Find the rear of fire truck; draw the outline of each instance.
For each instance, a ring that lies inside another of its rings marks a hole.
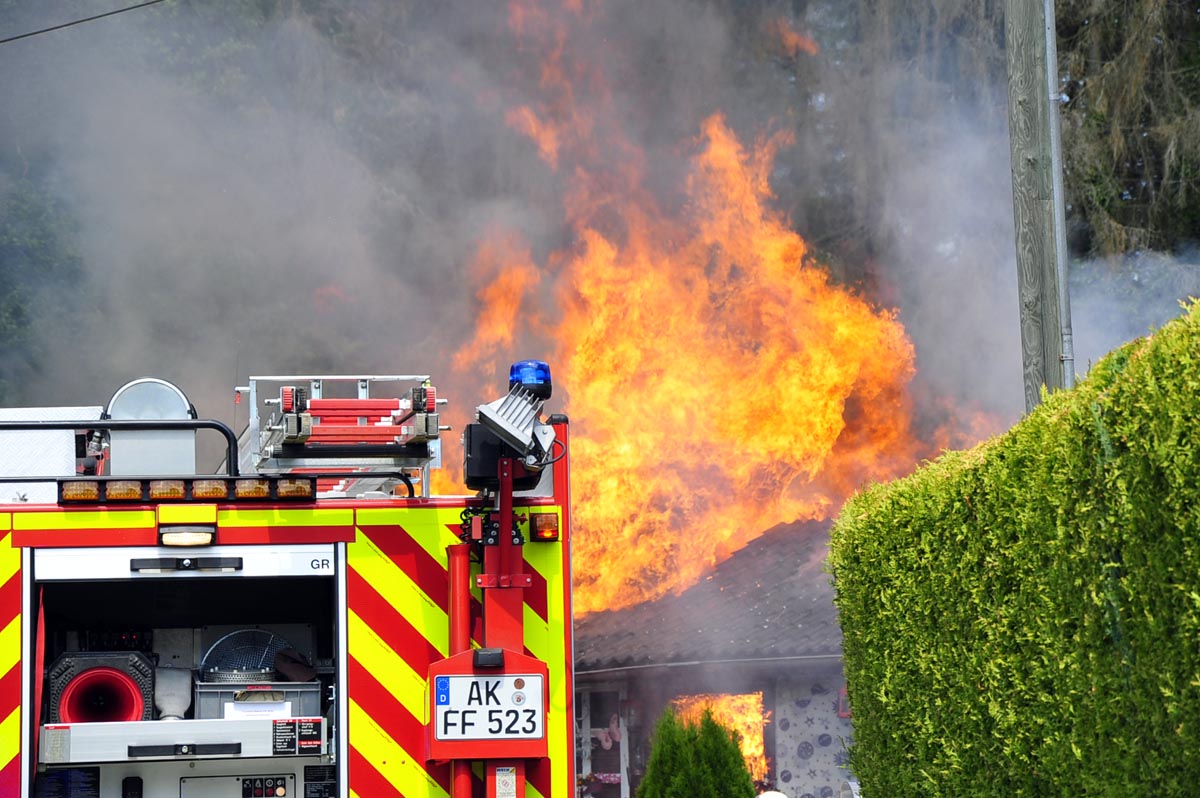
[[[258,376],[237,389],[250,418],[241,436],[219,421],[200,419],[180,388],[159,379],[139,379],[119,389],[105,405],[0,410],[0,796],[87,798],[301,796],[305,798],[523,798],[565,798],[574,792],[569,569],[568,429],[566,417],[541,413],[551,391],[549,367],[537,360],[513,365],[508,393],[476,408],[476,421],[462,430],[465,496],[430,496],[430,471],[441,466],[441,402],[426,375]],[[202,435],[220,442],[226,456],[217,473],[197,474],[196,441]]]

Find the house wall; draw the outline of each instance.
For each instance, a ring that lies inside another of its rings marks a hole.
[[[852,733],[850,718],[839,716],[848,712],[843,696],[839,701],[839,695],[845,683],[840,667],[802,671],[796,670],[777,680],[775,686],[775,704],[771,724],[774,728],[774,758],[775,789],[791,798],[837,798],[841,795],[840,786],[853,777],[845,766]]]
[[[592,771],[609,773],[619,757],[622,786],[593,784],[580,793],[601,798],[625,798],[635,794],[649,756],[653,727],[660,714],[675,696],[702,693],[731,693],[762,692],[768,720],[764,728],[765,751],[773,763],[769,777],[777,790],[792,798],[841,798],[840,785],[852,777],[844,766],[851,737],[851,720],[839,716],[839,693],[845,684],[839,658],[825,661],[795,661],[764,667],[738,665],[627,671],[618,675],[611,674],[603,683],[577,674],[577,720],[587,755],[580,757],[580,773]],[[618,709],[621,737],[606,751],[600,741],[615,705]]]

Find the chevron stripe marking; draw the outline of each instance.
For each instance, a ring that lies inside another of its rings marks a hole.
[[[427,672],[430,663],[443,658],[442,654],[416,629],[411,624],[408,619],[383,598],[361,575],[352,569],[348,571],[347,580],[351,606],[367,626],[380,637],[385,645],[400,655],[414,672],[421,674]]]
[[[548,621],[547,584],[547,579],[526,559],[524,565],[524,571],[531,576],[531,585],[524,590],[524,600],[529,609],[533,610],[543,622]]]
[[[19,706],[10,712],[0,724],[0,764],[0,785],[4,785],[4,776],[15,760],[19,766],[20,724],[21,710]],[[8,796],[16,796],[18,792],[0,792],[0,794]],[[19,767],[15,770],[19,780]]]
[[[352,608],[348,613],[348,649],[350,656],[358,660],[366,670],[372,673],[388,674],[388,690],[408,711],[414,717],[423,718],[426,683],[426,674],[416,672],[367,625]]]
[[[441,560],[436,559],[415,541],[413,537],[403,526],[385,526],[359,527],[359,531],[368,536],[377,548],[399,566],[414,580],[419,588],[444,612],[448,612],[448,562],[444,551]]]
[[[448,798],[448,790],[417,762],[413,760],[355,700],[351,699],[349,707],[349,725],[353,732],[352,758],[356,752],[394,789],[406,798]],[[376,793],[370,792],[371,798],[376,798]]]
[[[0,540],[0,585],[7,587],[18,574],[21,564],[21,554],[20,549],[10,547],[12,535]],[[0,598],[0,613],[5,612],[5,608],[9,606],[15,607],[18,612],[21,604],[19,589],[18,587],[16,597]],[[21,580],[17,579],[18,585]]]
[[[459,542],[458,527],[461,522],[461,505],[450,508],[426,508],[410,509],[398,514],[396,510],[362,508],[356,512],[356,523],[359,527],[396,526],[398,516],[402,517],[404,525],[409,531],[415,542],[423,548],[429,556],[445,568],[447,556],[445,552],[446,547]]]
[[[20,757],[14,757],[7,765],[0,768],[0,795],[9,796],[15,796],[19,795],[21,778]]]
[[[349,780],[351,784],[350,795],[355,797],[364,795],[370,798],[389,798],[403,795],[385,779],[381,773],[355,748],[351,747],[349,753]]]
[[[399,612],[412,620],[413,624],[439,652],[447,652],[449,632],[447,612],[425,593],[398,564],[381,551],[369,537],[360,530],[356,542],[348,548],[348,562],[351,569],[359,573],[365,581],[374,586],[381,596]]]
[[[19,789],[20,767],[19,753],[20,747],[21,657],[21,600],[22,580],[20,576],[21,551],[12,547],[12,534],[7,534],[0,541],[0,622],[5,624],[0,632],[0,716],[7,716],[0,724],[0,795],[16,795]]]
[[[19,615],[9,622],[0,633],[0,677],[19,664],[21,653],[21,619]],[[0,704],[0,713],[5,707]]]
[[[422,717],[415,717],[397,701],[384,684],[351,657],[348,674],[354,685],[354,694],[361,707],[370,707],[369,714],[378,727],[411,758],[418,763],[423,762],[426,743],[426,731]],[[425,769],[438,784],[448,790],[450,782],[448,767],[426,765]]]

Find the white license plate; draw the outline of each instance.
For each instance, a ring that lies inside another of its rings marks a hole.
[[[440,740],[539,739],[545,736],[545,713],[543,703],[543,676],[539,674],[517,674],[491,677],[479,676],[436,676],[433,688],[435,692],[435,739]]]

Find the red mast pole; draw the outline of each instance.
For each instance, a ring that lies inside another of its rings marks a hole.
[[[470,650],[470,543],[459,543],[448,547],[450,605],[449,610],[449,652],[451,656]],[[451,798],[473,798],[473,782],[470,760],[455,760],[451,764]]]
[[[523,610],[524,606],[523,588],[531,582],[524,572],[523,555],[513,539],[513,459],[501,457],[498,466],[499,485],[498,492],[499,537],[497,545],[484,547],[484,571],[479,581],[483,589],[484,647],[524,652]],[[506,760],[488,759],[486,763],[487,798],[526,798],[525,761],[520,759]]]

